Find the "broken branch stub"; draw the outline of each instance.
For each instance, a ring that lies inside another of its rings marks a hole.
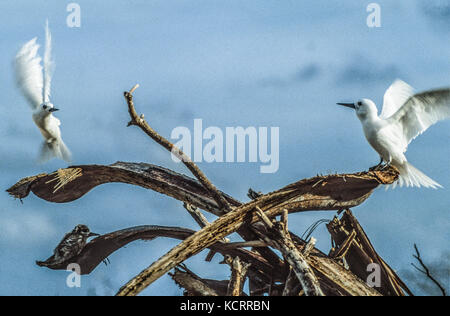
[[[174,281],[178,286],[185,289],[185,295],[190,296],[222,296],[226,295],[227,291],[228,281],[224,280],[222,281],[218,281],[209,279],[205,279],[201,278],[185,267],[181,266],[175,268],[173,273],[169,273],[169,275]]]
[[[280,251],[287,262],[291,267],[298,279],[306,296],[324,296],[317,278],[303,255],[295,245],[285,227],[287,224],[287,215],[283,216],[282,221],[273,223],[270,220],[260,208],[256,206],[256,212],[258,216],[266,226],[268,232],[265,234],[261,233],[260,237],[267,243]]]
[[[328,229],[337,247],[330,252],[330,257],[335,258],[345,258],[350,270],[361,279],[366,280],[369,274],[368,269],[369,264],[376,263],[380,270],[380,286],[376,288],[381,294],[389,296],[404,296],[405,292],[410,295],[413,294],[397,275],[393,269],[378,255],[366,234],[359,223],[350,210],[346,210],[339,220],[336,216],[327,226]]]

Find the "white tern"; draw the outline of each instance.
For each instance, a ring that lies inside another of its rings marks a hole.
[[[369,99],[362,99],[354,103],[337,103],[355,109],[356,114],[361,122],[366,139],[380,156],[380,163],[375,167],[380,167],[383,161],[388,165],[396,167],[399,171],[399,180],[392,185],[394,189],[396,185],[403,186],[429,187],[434,188],[442,186],[410,164],[405,157],[405,153],[410,142],[438,121],[450,118],[450,88],[437,89],[414,94],[413,88],[406,83],[397,79],[387,90],[384,95],[382,112],[379,117],[375,103]]]
[[[27,100],[33,111],[32,118],[44,138],[40,153],[40,162],[44,162],[54,157],[60,158],[68,162],[71,160],[71,154],[61,137],[60,127],[61,122],[52,114],[57,110],[50,101],[50,89],[52,73],[54,64],[51,58],[51,36],[47,20],[45,31],[46,39],[43,66],[41,64],[42,60],[38,53],[39,46],[36,42],[36,37],[24,44],[15,57],[15,72],[18,85]]]

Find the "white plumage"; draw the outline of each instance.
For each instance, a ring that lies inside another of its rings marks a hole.
[[[401,186],[411,186],[436,188],[441,186],[409,163],[404,155],[411,141],[438,121],[450,118],[450,88],[437,89],[414,94],[412,87],[400,80],[396,80],[387,90],[384,96],[383,108],[380,116],[377,115],[377,109],[375,103],[368,99],[362,99],[355,103],[337,103],[355,109],[357,115],[361,122],[365,136],[370,145],[377,151],[381,159],[380,164],[384,161],[388,165],[396,166],[400,173],[398,182],[394,183],[392,187]]]
[[[44,79],[43,84],[44,82],[43,97],[43,102],[49,102],[50,96],[51,79],[53,70],[53,63],[51,59],[51,36],[48,25],[48,19],[46,22],[45,34],[46,32],[46,43],[44,55]]]
[[[44,162],[54,157],[60,158],[68,162],[71,160],[71,154],[61,137],[60,126],[60,121],[51,114],[57,110],[50,101],[50,92],[53,63],[51,59],[51,36],[47,21],[45,30],[46,34],[46,40],[43,64],[41,66],[42,59],[38,53],[39,46],[37,43],[37,38],[34,38],[22,46],[15,58],[15,72],[18,85],[28,102],[33,112],[32,116],[33,120],[38,127],[45,140],[41,146],[40,161]]]

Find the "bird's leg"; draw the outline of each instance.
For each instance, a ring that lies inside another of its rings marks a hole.
[[[391,161],[388,162],[381,167],[380,170],[382,171],[388,168],[389,168]]]
[[[375,171],[379,170],[381,165],[382,165],[383,161],[383,159],[380,155],[380,161],[377,165],[370,168],[368,169],[371,171]]]

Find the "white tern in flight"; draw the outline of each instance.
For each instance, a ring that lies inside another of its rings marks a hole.
[[[15,67],[17,83],[33,111],[32,117],[34,122],[38,127],[44,139],[41,149],[39,162],[44,162],[54,157],[60,158],[68,162],[71,160],[71,154],[61,137],[60,127],[61,122],[52,114],[57,110],[50,101],[50,87],[53,68],[54,64],[51,58],[51,35],[49,30],[47,21],[45,30],[46,38],[43,66],[41,64],[42,60],[38,53],[39,46],[36,42],[37,38],[34,38],[28,42],[20,49],[15,58]]]
[[[392,185],[406,186],[427,187],[436,188],[441,186],[409,163],[405,157],[405,153],[410,142],[438,121],[450,118],[450,88],[437,89],[414,94],[412,87],[400,80],[396,80],[387,90],[384,95],[382,112],[379,117],[376,105],[372,100],[366,99],[359,100],[355,103],[337,103],[355,109],[357,116],[361,122],[366,139],[380,156],[380,162],[375,168],[379,168],[384,161],[386,166],[391,165],[399,170],[399,180]]]

